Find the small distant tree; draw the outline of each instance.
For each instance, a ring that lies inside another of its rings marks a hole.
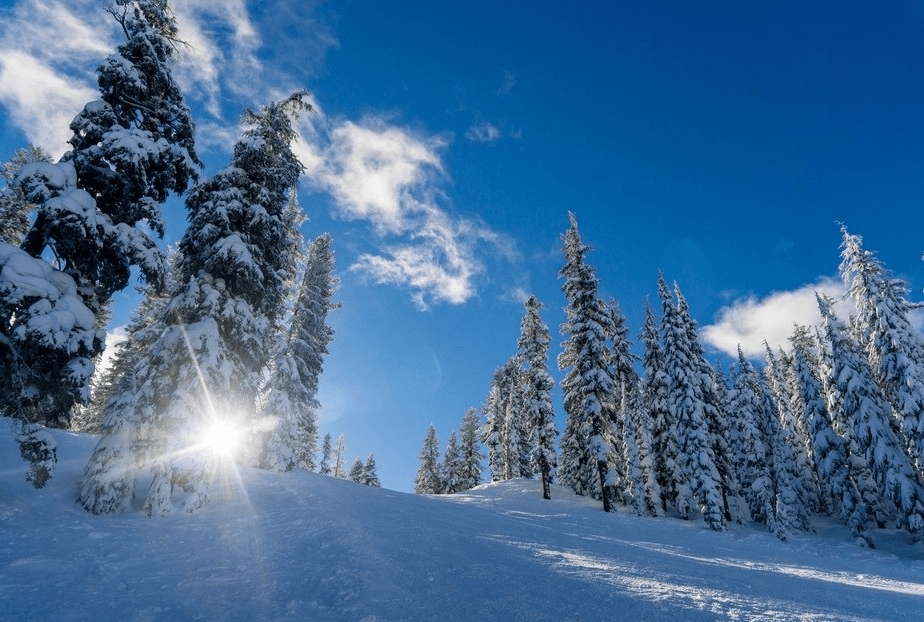
[[[441,468],[442,473],[443,491],[444,494],[453,494],[462,490],[463,483],[461,454],[456,431],[454,430],[450,433]]]
[[[485,419],[481,432],[482,439],[488,450],[488,458],[492,481],[504,481],[519,475],[520,455],[517,450],[523,427],[521,371],[519,362],[514,356],[495,371],[483,410]]]
[[[478,433],[479,427],[479,416],[476,408],[469,408],[464,415],[460,428],[460,477],[459,486],[460,491],[472,489],[481,483],[482,464],[484,457],[480,450],[480,445]]]
[[[363,484],[372,487],[382,487],[378,477],[376,462],[373,454],[370,454],[365,461],[363,471]]]
[[[444,491],[439,459],[439,445],[435,426],[430,424],[419,455],[420,462],[414,484],[414,490],[416,494],[440,494]]]
[[[332,441],[330,433],[326,433],[324,437],[322,446],[321,455],[318,472],[322,475],[332,475],[332,455],[333,451],[332,446]]]
[[[347,475],[345,468],[345,440],[342,434],[338,436],[335,444],[333,454],[333,460],[332,475],[337,478],[345,479]]]
[[[356,456],[352,464],[348,474],[348,479],[356,483],[364,483],[364,463],[362,459]]]

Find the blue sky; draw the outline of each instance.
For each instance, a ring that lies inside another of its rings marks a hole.
[[[317,109],[302,122],[299,152],[307,171],[299,198],[309,218],[305,234],[332,233],[339,271],[341,308],[330,319],[337,332],[322,380],[322,431],[345,436],[349,459],[375,453],[383,486],[410,490],[426,428],[433,421],[443,444],[468,407],[481,405],[494,369],[514,353],[525,295],[538,295],[557,350],[562,312],[560,236],[575,211],[605,298],[616,298],[637,335],[646,296],[655,301],[658,270],[681,286],[716,361],[738,345],[759,357],[762,339],[782,344],[794,321],[811,322],[816,289],[836,291],[841,221],[909,285],[917,301],[924,286],[924,216],[924,3],[776,2],[587,2],[568,7],[553,2],[346,2],[182,0],[174,3],[183,37],[190,45],[176,71],[195,116],[208,176],[226,163],[241,110],[308,88]],[[68,121],[96,95],[94,68],[120,41],[116,25],[94,0],[0,2],[0,160],[32,140],[57,156],[64,152]],[[182,202],[169,204],[169,242],[183,235]],[[137,299],[124,292],[113,325],[123,325]]]

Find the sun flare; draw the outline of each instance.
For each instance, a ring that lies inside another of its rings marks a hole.
[[[216,454],[223,455],[230,453],[233,449],[237,440],[237,434],[235,429],[226,423],[220,422],[216,422],[208,432],[205,442]]]

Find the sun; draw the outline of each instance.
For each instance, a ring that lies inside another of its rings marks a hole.
[[[216,422],[209,431],[206,436],[205,442],[216,454],[223,455],[230,453],[236,444],[237,440],[237,431],[231,426],[222,422]]]

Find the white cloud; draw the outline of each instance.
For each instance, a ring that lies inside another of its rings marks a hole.
[[[853,310],[852,302],[844,299],[844,286],[840,279],[822,277],[817,281],[792,291],[776,292],[762,299],[751,297],[739,300],[719,311],[717,323],[702,328],[702,334],[706,342],[730,356],[736,356],[739,344],[744,355],[751,358],[762,358],[765,351],[764,340],[774,349],[781,347],[789,349],[788,339],[792,334],[794,325],[820,325],[821,319],[817,306],[816,293],[826,294],[835,300],[835,312],[845,320]]]
[[[299,155],[306,167],[310,182],[329,193],[335,199],[337,215],[343,219],[367,221],[371,226],[379,252],[362,254],[350,269],[380,284],[390,284],[410,288],[415,304],[423,310],[438,302],[461,304],[476,294],[475,278],[485,270],[477,255],[479,245],[486,243],[499,248],[509,245],[479,220],[450,215],[438,205],[439,185],[446,179],[439,151],[446,143],[441,137],[421,137],[378,118],[366,118],[360,123],[346,121],[327,127],[323,119],[307,126],[307,140],[298,146]]]
[[[480,121],[472,125],[466,133],[466,138],[472,142],[485,143],[491,143],[501,138],[503,134],[499,127],[488,122]]]
[[[445,144],[440,138],[422,139],[378,119],[368,118],[360,125],[347,120],[332,129],[318,169],[312,171],[337,201],[341,217],[350,220],[368,220],[380,235],[403,233],[420,228],[419,219],[431,211],[436,179],[444,174],[437,150]]]
[[[44,148],[54,156],[60,156],[67,148],[66,140],[70,138],[69,124],[86,102],[97,99],[95,68],[111,51],[116,25],[109,15],[99,9],[98,3],[91,0],[76,0],[66,3],[53,1],[26,0],[4,13],[0,25],[0,102],[9,112],[12,122],[23,131],[29,141]]]
[[[261,75],[261,65],[256,55],[261,43],[260,35],[251,20],[244,0],[227,0],[217,3],[212,0],[178,0],[173,4],[181,39],[188,45],[181,48],[182,60],[175,70],[175,74],[183,89],[204,104],[209,113],[215,117],[221,117],[220,103],[224,89],[248,97],[259,92],[261,81],[253,78]]]

